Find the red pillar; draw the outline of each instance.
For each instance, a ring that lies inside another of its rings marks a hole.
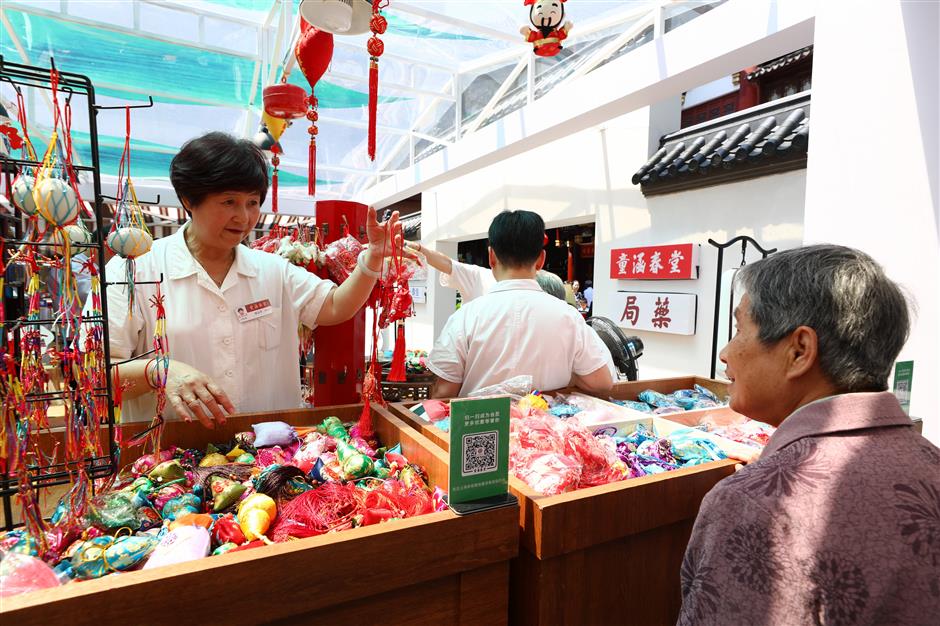
[[[573,282],[575,270],[574,265],[574,260],[572,248],[571,241],[567,242],[567,278],[568,282]]]
[[[361,386],[365,370],[365,306],[351,320],[335,326],[317,328],[314,332],[314,401],[317,406],[327,406],[356,403],[360,401]],[[323,246],[342,237],[344,222],[349,224],[349,233],[364,243],[368,242],[365,232],[367,206],[363,204],[345,201],[317,201],[316,222],[322,237],[321,241]],[[327,278],[326,271],[322,270],[323,277]]]

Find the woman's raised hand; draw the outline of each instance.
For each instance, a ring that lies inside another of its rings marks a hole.
[[[385,222],[378,222],[375,208],[369,205],[367,213],[367,220],[366,224],[369,243],[369,254],[374,259],[380,259],[401,254],[403,250],[403,232],[398,211],[393,212],[390,218]],[[411,253],[405,250],[405,256],[412,257]]]

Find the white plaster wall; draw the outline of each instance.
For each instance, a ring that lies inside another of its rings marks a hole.
[[[619,287],[609,277],[609,252],[612,247],[688,242],[705,244],[710,236],[722,242],[738,234],[748,234],[769,247],[791,247],[801,244],[805,174],[803,170],[741,182],[646,199],[629,178],[647,160],[650,140],[665,111],[675,117],[671,128],[678,127],[679,106],[644,108],[610,121],[603,127],[589,129],[432,188],[422,195],[422,245],[451,245],[452,255],[456,252],[453,242],[484,237],[492,218],[502,210],[524,208],[540,213],[549,227],[595,221],[596,225],[595,313],[600,315],[611,291],[630,287],[641,281],[620,281]],[[641,334],[647,349],[640,363],[642,377],[678,374],[708,374],[710,360],[716,251],[703,247],[701,277],[695,281],[658,281],[665,290],[698,294],[697,334],[690,337],[647,332]],[[453,308],[453,290],[430,286],[438,280],[434,270],[429,273],[429,305],[416,305],[416,318],[409,321],[409,346],[429,349]],[[650,291],[651,282],[638,286]]]
[[[598,243],[595,264],[595,314],[617,320],[623,312],[610,309],[609,294],[617,290],[662,291],[697,294],[696,334],[691,336],[628,330],[643,340],[645,348],[640,364],[641,379],[684,374],[708,375],[710,371],[715,290],[717,275],[717,249],[707,243],[709,237],[722,243],[738,235],[749,235],[766,248],[791,248],[801,245],[805,178],[805,169],[733,183],[648,198],[645,206],[628,208],[613,206],[600,214],[598,222],[610,236],[603,243]],[[609,278],[610,249],[615,248],[670,243],[701,243],[699,279],[694,280],[662,281],[617,280]],[[726,249],[724,270],[740,265],[740,247]],[[615,185],[629,185],[628,175],[614,178]],[[761,257],[749,246],[748,260],[752,262]]]
[[[689,108],[697,105],[712,99],[732,92],[738,89],[734,84],[731,76],[727,76],[701,86],[688,90],[683,108]]]
[[[814,56],[812,131],[808,169],[805,232],[807,243],[828,241],[861,248],[883,264],[889,276],[903,285],[916,301],[917,313],[910,337],[898,360],[914,360],[910,414],[924,418],[924,435],[940,444],[940,371],[937,360],[940,353],[940,246],[938,215],[940,128],[938,59],[940,55],[937,34],[940,23],[940,5],[934,2],[872,2],[862,11],[852,11],[852,20],[845,20],[845,7],[838,3],[822,2],[818,7]],[[851,99],[861,85],[868,85],[873,77],[878,77],[878,110],[859,106]]]

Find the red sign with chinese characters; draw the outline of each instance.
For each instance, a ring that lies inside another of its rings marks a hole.
[[[698,259],[699,245],[690,243],[615,249],[611,250],[611,279],[642,279],[647,280],[698,279]]]

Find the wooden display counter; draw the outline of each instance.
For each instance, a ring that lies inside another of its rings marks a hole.
[[[0,600],[0,623],[17,625],[86,624],[351,623],[403,624],[407,623],[502,624],[508,621],[508,584],[510,561],[518,552],[517,509],[511,507],[462,516],[446,511],[147,570],[120,574]],[[226,441],[260,421],[279,420],[298,426],[317,425],[330,414],[351,422],[359,418],[361,404],[318,409],[239,415],[212,431],[193,423],[169,422],[164,430],[163,445],[204,448],[210,442]],[[447,455],[383,408],[373,409],[376,433],[383,445],[401,443],[404,456],[427,469],[432,486],[448,487]],[[125,426],[125,435],[141,430],[145,424]]]
[[[521,550],[512,563],[510,587],[510,612],[512,624],[592,624],[631,623],[647,625],[675,624],[681,604],[679,570],[697,512],[704,496],[718,481],[733,473],[736,461],[729,460],[543,497],[511,474],[509,481],[510,489],[520,500],[519,518]],[[413,403],[391,404],[393,411],[445,450],[449,450],[449,434],[422,420],[408,409]]]

